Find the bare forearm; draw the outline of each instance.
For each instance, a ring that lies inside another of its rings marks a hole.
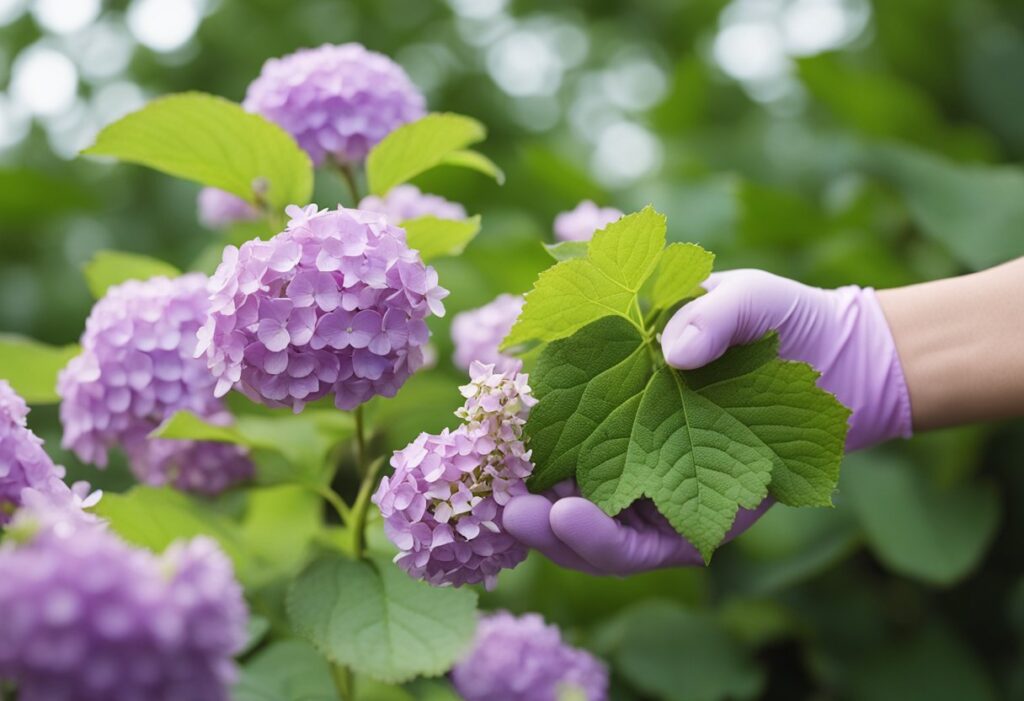
[[[893,334],[909,389],[915,430],[924,430],[985,420],[1024,415],[1024,262],[1023,258],[980,273],[878,292],[878,298]]]

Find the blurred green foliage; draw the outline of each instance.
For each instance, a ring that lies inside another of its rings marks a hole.
[[[150,96],[199,89],[238,100],[266,58],[324,42],[358,41],[396,57],[426,89],[432,109],[470,114],[490,129],[481,150],[507,173],[503,188],[473,173],[443,167],[418,182],[482,215],[483,230],[461,257],[437,261],[442,283],[451,290],[448,317],[433,328],[442,370],[413,379],[398,397],[372,408],[388,431],[375,440],[396,448],[420,430],[437,430],[458,402],[447,329],[452,314],[487,302],[500,292],[523,292],[551,259],[543,250],[554,214],[586,197],[629,211],[650,203],[668,215],[670,241],[694,241],[715,252],[719,268],[755,266],[817,285],[899,285],[969,271],[1024,253],[1024,147],[1024,5],[1014,0],[883,0],[829,3],[865,18],[863,27],[831,50],[783,53],[778,73],[760,81],[724,72],[719,40],[736,18],[775,27],[793,2],[779,1],[766,19],[740,13],[749,2],[718,0],[566,0],[562,3],[416,0],[221,0],[210,5],[194,39],[168,55],[137,46],[122,76]],[[947,699],[958,701],[1024,698],[1024,469],[1024,430],[1011,424],[931,435],[849,458],[834,510],[773,509],[753,530],[716,556],[713,568],[650,573],[621,582],[561,570],[534,555],[482,599],[485,606],[538,611],[609,660],[617,699]],[[63,346],[75,342],[92,302],[80,268],[101,248],[153,255],[181,268],[211,269],[220,240],[195,221],[195,186],[141,168],[62,158],[51,148],[53,124],[38,119],[24,139],[0,152],[0,329]],[[9,81],[15,55],[38,41],[63,46],[71,39],[49,36],[27,14],[0,29],[0,88]],[[55,409],[36,407],[31,423],[73,475],[116,490],[126,485],[123,467],[98,475],[60,451]],[[655,157],[636,173],[632,156],[601,135],[620,122],[644,131]],[[287,659],[306,664],[301,644],[259,648],[252,666],[256,688]],[[314,196],[320,205],[350,204],[337,177],[322,173]],[[540,61],[536,43],[507,44],[514,33],[543,40],[560,57],[556,71]],[[82,105],[101,91],[103,79],[80,85]],[[128,3],[118,0],[104,8],[117,27]],[[552,70],[541,90],[530,87],[535,74]],[[762,69],[770,57],[753,52],[747,62]]]

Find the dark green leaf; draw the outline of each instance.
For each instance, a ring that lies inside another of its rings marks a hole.
[[[342,701],[336,691],[329,664],[309,643],[298,640],[283,640],[275,643],[259,653],[243,667],[240,679],[232,692],[232,701]]]

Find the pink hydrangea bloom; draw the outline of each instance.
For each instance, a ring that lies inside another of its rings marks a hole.
[[[414,185],[404,184],[392,188],[384,197],[368,196],[362,199],[359,205],[360,209],[377,212],[385,215],[391,223],[400,224],[407,220],[428,216],[450,220],[464,220],[468,216],[462,204],[451,202],[439,196],[423,193]]]
[[[498,350],[502,342],[511,329],[522,310],[524,299],[521,295],[502,294],[491,302],[479,308],[459,313],[454,317],[451,328],[451,334],[455,347],[453,361],[456,366],[467,370],[474,361],[494,365],[497,371],[501,372],[521,368],[521,362],[516,358],[502,353]]]
[[[199,193],[197,197],[198,216],[201,223],[205,226],[212,229],[223,229],[237,222],[254,220],[260,218],[260,213],[251,204],[231,193],[212,187],[205,187]]]
[[[575,209],[561,213],[555,217],[554,230],[556,239],[560,241],[589,241],[595,232],[624,216],[622,211],[609,207],[600,207],[591,200],[583,200]]]

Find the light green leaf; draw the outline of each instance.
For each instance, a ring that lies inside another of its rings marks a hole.
[[[247,623],[246,630],[246,641],[243,646],[235,656],[239,657],[243,656],[257,647],[265,638],[269,632],[271,624],[268,618],[250,612]]]
[[[424,262],[445,256],[459,255],[480,231],[480,216],[476,215],[465,220],[442,219],[431,216],[426,216],[404,221],[401,225],[406,231],[409,248],[418,250]]]
[[[572,475],[573,467],[582,492],[613,516],[639,498],[648,496],[679,532],[688,538],[707,560],[728,531],[739,507],[754,508],[770,492],[781,502],[792,505],[830,505],[845,436],[847,411],[830,395],[815,387],[816,373],[806,365],[777,359],[777,338],[770,336],[756,343],[731,349],[724,357],[699,371],[683,372],[652,364],[658,353],[624,318],[608,317],[588,325],[569,338],[551,343],[543,352],[531,379],[539,400],[526,427],[538,467],[530,487],[539,490]]]
[[[650,301],[653,309],[665,309],[686,298],[697,296],[703,292],[700,284],[710,275],[715,257],[696,244],[686,243],[672,243],[663,251],[657,267]]]
[[[941,488],[922,470],[911,463],[877,453],[856,456],[845,473],[841,493],[849,502],[861,523],[871,550],[886,566],[898,573],[938,585],[951,585],[970,573],[980,562],[994,537],[1000,517],[999,499],[992,484],[970,482]]]
[[[328,661],[309,643],[299,640],[283,640],[274,643],[259,653],[243,667],[240,678],[232,693],[233,701],[346,701],[338,697]]]
[[[505,174],[495,163],[481,153],[471,150],[452,151],[441,159],[441,165],[447,165],[465,168],[477,171],[491,177],[501,186],[505,181]]]
[[[394,186],[404,183],[422,173],[446,162],[455,165],[467,165],[479,170],[482,163],[479,157],[474,159],[465,155],[464,148],[486,138],[486,130],[480,122],[469,117],[451,113],[434,113],[396,129],[375,146],[368,156],[366,165],[369,188],[372,194],[383,195]]]
[[[447,670],[471,642],[476,624],[476,593],[468,589],[436,588],[411,578],[385,557],[356,561],[335,554],[318,559],[293,584],[287,596],[288,614],[294,629],[334,662],[347,665],[357,672],[388,682],[401,682],[419,675],[438,675]]]
[[[621,637],[613,655],[614,668],[636,688],[665,701],[721,701],[751,699],[757,697],[765,683],[764,673],[757,663],[725,629],[722,624],[706,613],[692,612],[670,602],[651,602],[638,605],[620,614]]]
[[[589,245],[587,257],[563,261],[541,273],[531,291],[526,294],[524,309],[504,343],[505,348],[534,340],[547,341],[567,336],[589,323],[607,315],[617,315],[625,318],[635,325],[639,323],[638,292],[654,269],[665,243],[666,222],[664,217],[648,206],[641,211],[624,217],[595,233]]]
[[[119,284],[128,280],[145,280],[158,276],[173,278],[182,274],[175,266],[163,261],[142,255],[117,251],[101,250],[96,253],[91,260],[84,265],[83,271],[90,291],[95,299],[103,297],[109,287]]]
[[[82,152],[87,155],[110,156],[120,160],[147,166],[168,174],[225,190],[257,205],[264,203],[271,214],[279,214],[287,204],[307,204],[311,196],[313,180],[312,166],[308,156],[283,129],[262,117],[245,111],[238,105],[222,98],[198,92],[188,92],[160,98],[104,128],[97,137],[95,144]]]
[[[556,261],[563,261],[586,257],[589,245],[588,241],[564,241],[553,244],[544,244],[544,247],[548,254]]]
[[[314,538],[321,528],[323,503],[318,495],[304,486],[292,485],[281,485],[270,487],[248,489],[247,494],[247,506],[241,525],[240,536],[248,552],[265,564],[261,574],[267,581],[294,576],[307,561]]]
[[[209,423],[206,419],[186,410],[179,410],[173,414],[150,433],[150,438],[162,438],[180,440],[194,440],[230,443],[250,448],[267,447],[274,447],[274,442],[268,437],[256,437],[255,443],[242,433],[234,426],[225,426]]]
[[[59,402],[60,398],[56,391],[56,382],[59,371],[65,367],[70,360],[80,352],[80,347],[76,344],[59,347],[52,346],[20,336],[8,334],[0,334],[0,379],[7,379],[14,389],[30,404],[47,404]]]

